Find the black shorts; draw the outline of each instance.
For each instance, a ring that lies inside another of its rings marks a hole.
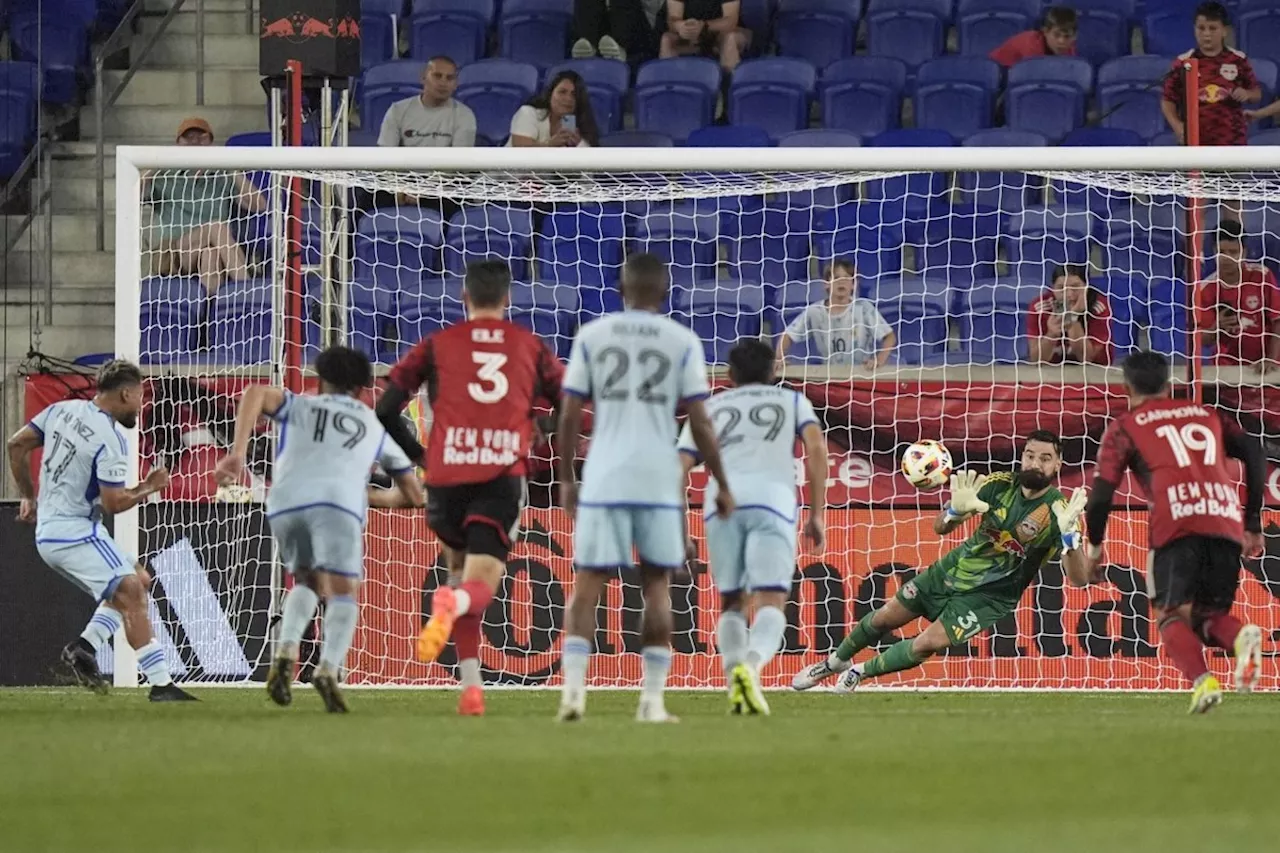
[[[525,485],[522,477],[504,476],[483,483],[430,487],[428,491],[427,513],[429,526],[439,539],[450,548],[468,553],[485,554],[505,561],[517,532],[521,513],[525,502]]]
[[[1148,595],[1156,606],[1166,610],[1190,603],[1198,609],[1210,611],[1227,611],[1232,607],[1237,591],[1242,563],[1242,546],[1234,541],[1217,537],[1187,536],[1175,540],[1152,552],[1147,580]]]

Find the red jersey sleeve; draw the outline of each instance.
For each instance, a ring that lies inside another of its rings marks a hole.
[[[545,342],[539,341],[539,347],[537,368],[539,384],[538,395],[541,399],[548,401],[553,408],[559,401],[565,372],[564,367],[557,357],[551,351]]]
[[[1181,112],[1183,108],[1185,83],[1182,72],[1180,59],[1175,59],[1171,65],[1170,70],[1165,77],[1163,87],[1163,100],[1174,103]]]
[[[1250,89],[1257,87],[1259,84],[1255,73],[1252,67],[1250,60],[1243,56],[1240,56],[1235,63],[1237,67],[1237,84],[1239,88]]]
[[[1090,321],[1087,331],[1090,347],[1097,354],[1090,360],[1095,364],[1102,364],[1109,365],[1112,361],[1112,342],[1114,317],[1108,301],[1104,295],[1096,294],[1090,312]]]
[[[1217,308],[1220,298],[1218,285],[1216,281],[1203,282],[1197,285],[1195,302],[1196,324],[1199,329],[1217,328]]]
[[[1053,306],[1055,299],[1052,291],[1050,290],[1032,302],[1028,310],[1027,323],[1027,333],[1030,338],[1044,337],[1047,317]]]
[[[1037,30],[1029,30],[1014,35],[989,53],[989,58],[1006,68],[1010,67],[1025,58],[1044,55],[1048,52],[1045,47],[1042,34]]]
[[[1098,455],[1095,473],[1095,480],[1104,481],[1114,486],[1118,486],[1130,464],[1134,450],[1132,438],[1124,427],[1124,423],[1127,418],[1121,418],[1112,422],[1104,433]]]
[[[436,363],[432,336],[427,336],[414,345],[393,367],[388,376],[388,381],[408,394],[413,394],[425,383],[434,378]]]

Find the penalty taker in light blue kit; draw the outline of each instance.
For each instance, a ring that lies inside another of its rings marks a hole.
[[[63,648],[62,659],[82,686],[105,693],[109,685],[97,666],[96,654],[121,627],[150,686],[150,701],[194,701],[194,697],[174,685],[160,643],[154,638],[147,611],[149,573],[133,556],[127,555],[101,525],[102,515],[128,511],[168,484],[168,473],[163,467],[152,469],[142,483],[127,489],[127,442],[116,424],[135,428],[142,403],[143,381],[139,368],[126,360],[112,360],[101,367],[97,379],[97,390],[92,400],[67,400],[51,404],[8,440],[9,464],[21,495],[20,520],[36,523],[36,547],[47,565],[100,603],[78,640]],[[30,455],[43,446],[38,499],[31,472]]]
[[[781,648],[786,625],[785,604],[795,570],[798,510],[794,461],[797,438],[804,446],[810,512],[803,528],[819,553],[825,546],[824,516],[828,459],[826,442],[811,404],[801,392],[776,385],[774,349],[758,338],[748,338],[735,345],[728,354],[729,376],[734,388],[716,394],[707,402],[707,411],[717,430],[722,462],[738,505],[730,517],[722,517],[716,509],[716,483],[708,482],[705,501],[705,534],[712,576],[721,597],[721,615],[717,625],[717,643],[725,670],[731,713],[770,714],[770,709],[761,689],[760,674]],[[686,475],[701,459],[688,424],[678,441]],[[749,603],[754,614],[749,628],[743,611]]]
[[[421,507],[425,502],[422,487],[407,456],[388,435],[373,410],[358,398],[372,384],[372,368],[365,354],[337,345],[321,352],[314,363],[320,386],[318,394],[300,395],[269,386],[249,386],[240,401],[232,450],[219,464],[214,475],[221,486],[237,485],[243,472],[245,453],[261,415],[265,414],[279,424],[276,468],[266,504],[267,517],[282,560],[296,581],[284,600],[277,646],[267,681],[268,696],[281,706],[292,702],[291,684],[303,636],[322,598],[326,601],[319,665],[311,681],[329,712],[344,713],[349,709],[339,687],[340,671],[353,639],[359,616],[357,594],[363,571],[363,532],[368,507]],[[382,490],[367,485],[375,462],[394,480],[392,489]]]

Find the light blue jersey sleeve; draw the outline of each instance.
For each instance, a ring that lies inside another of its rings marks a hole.
[[[562,386],[562,391],[582,398],[589,399],[592,391],[590,371],[587,348],[584,339],[585,327],[576,335],[571,347],[570,356]]]
[[[43,442],[47,431],[47,425],[50,414],[60,403],[55,403],[46,407],[34,416],[28,423],[28,424],[39,436]]]
[[[393,476],[405,473],[414,467],[404,452],[395,441],[391,439],[384,432],[381,446],[378,453],[378,462],[386,473]]]
[[[104,437],[103,443],[94,460],[95,473],[99,485],[114,488],[123,487],[126,481],[128,464],[119,441],[119,436],[112,430],[112,435]]]
[[[681,402],[687,402],[705,399],[711,394],[707,378],[707,370],[701,341],[690,332],[691,340],[680,367],[680,383],[679,398]]]
[[[693,438],[690,424],[686,421],[680,433],[677,444],[677,448],[680,452],[688,455],[701,462],[701,458]]]

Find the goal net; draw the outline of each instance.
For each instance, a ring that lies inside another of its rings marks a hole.
[[[1087,483],[1103,429],[1127,404],[1117,363],[1132,350],[1151,347],[1173,358],[1178,393],[1217,404],[1266,441],[1274,465],[1280,443],[1280,387],[1230,355],[1247,354],[1259,306],[1241,305],[1219,354],[1195,328],[1197,281],[1219,277],[1218,228],[1224,218],[1243,222],[1245,263],[1269,270],[1280,264],[1280,179],[1258,149],[1083,149],[469,150],[123,148],[119,149],[117,351],[148,366],[149,401],[133,444],[139,473],[166,463],[174,478],[163,498],[121,519],[121,537],[150,562],[157,577],[153,614],[173,664],[193,680],[260,680],[264,675],[285,576],[278,566],[261,505],[270,482],[275,439],[266,423],[254,439],[244,489],[216,494],[210,472],[230,439],[237,393],[252,381],[312,389],[308,364],[325,342],[346,342],[386,368],[424,335],[463,318],[461,275],[469,261],[500,257],[514,273],[511,318],[540,334],[563,359],[580,324],[621,306],[617,283],[627,253],[650,251],[671,262],[669,312],[699,333],[715,385],[725,384],[725,354],[742,337],[788,338],[783,381],[801,390],[820,412],[830,451],[826,553],[801,549],[790,598],[785,648],[764,675],[773,687],[833,649],[854,623],[971,531],[970,525],[939,541],[930,524],[946,494],[916,492],[897,471],[905,445],[925,437],[944,441],[959,465],[989,472],[1013,470],[1028,432],[1046,428],[1063,436],[1065,490]],[[917,670],[876,683],[906,687],[1164,689],[1181,686],[1176,669],[1160,655],[1145,589],[1146,511],[1140,488],[1124,483],[1109,532],[1107,582],[1085,590],[1069,588],[1057,563],[1045,566],[1013,616]],[[565,600],[572,594],[572,521],[557,507],[549,445],[535,447],[530,502],[502,589],[484,615],[483,666],[489,683],[557,685]],[[436,665],[414,662],[413,645],[434,588],[447,577],[421,511],[374,511],[367,527],[361,626],[347,665],[350,684],[452,685],[452,647]],[[701,471],[694,473],[690,527],[702,550],[698,563],[674,578],[673,686],[715,688],[723,682],[714,639],[718,602],[701,541]],[[640,592],[625,572],[601,607],[590,679],[594,685],[633,686],[640,680]],[[1280,626],[1272,600],[1280,590],[1280,485],[1273,466],[1268,489],[1269,555],[1246,568],[1238,607],[1270,635]],[[406,413],[425,440],[431,410],[421,396]],[[172,228],[175,210],[203,223],[192,233]],[[1025,546],[1014,536],[989,547],[1016,553]]]

